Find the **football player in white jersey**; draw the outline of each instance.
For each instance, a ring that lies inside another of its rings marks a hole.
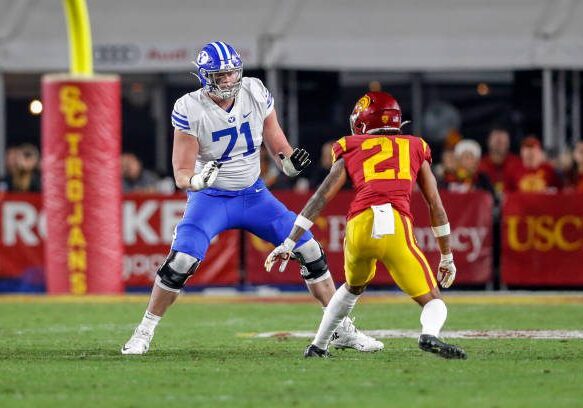
[[[304,149],[292,149],[279,125],[272,96],[259,79],[242,76],[243,64],[239,55],[231,45],[218,41],[205,45],[197,56],[196,63],[202,88],[187,94],[176,101],[172,114],[172,123],[174,127],[173,164],[174,175],[177,186],[188,191],[188,200],[183,218],[177,226],[169,255],[158,271],[145,315],[128,342],[122,347],[121,354],[143,354],[147,352],[157,324],[168,308],[175,300],[189,277],[194,274],[205,255],[212,238],[226,229],[244,229],[277,246],[283,242],[294,225],[296,214],[290,211],[269,192],[260,178],[260,148],[263,141],[278,166],[287,176],[294,177],[311,163]],[[301,273],[311,294],[325,307],[333,296],[335,288],[322,248],[308,230],[296,243],[292,251],[301,263]],[[341,348],[354,348],[360,351],[377,351],[384,347],[382,343],[357,330],[347,317],[339,325],[332,345]]]

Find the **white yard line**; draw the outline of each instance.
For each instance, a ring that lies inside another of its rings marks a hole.
[[[447,338],[476,339],[579,339],[583,339],[583,330],[462,330],[458,331],[443,331],[440,337]],[[238,335],[242,337],[259,338],[313,338],[316,332],[300,331],[295,332],[275,332],[253,333],[241,333]],[[416,330],[369,330],[363,332],[376,338],[418,338],[420,333]]]
[[[18,329],[4,329],[0,328],[0,335],[22,335],[44,333],[58,334],[59,333],[79,333],[96,332],[109,331],[113,332],[117,331],[128,330],[135,328],[135,324],[79,324],[77,325],[59,325],[43,326]]]

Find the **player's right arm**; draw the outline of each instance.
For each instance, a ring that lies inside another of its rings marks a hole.
[[[456,270],[453,260],[450,243],[450,228],[446,212],[442,203],[437,186],[437,182],[428,162],[424,161],[419,171],[417,181],[423,196],[429,208],[432,229],[440,247],[441,256],[441,260],[438,271],[437,278],[442,287],[446,288],[452,285],[455,278]]]
[[[347,175],[344,163],[344,159],[340,157],[332,166],[329,173],[317,190],[312,196],[297,217],[292,229],[288,236],[283,243],[274,249],[267,257],[264,265],[266,270],[270,271],[277,260],[282,260],[279,269],[281,273],[285,269],[291,253],[297,242],[304,233],[311,228],[315,220],[327,203],[332,200],[345,184]]]
[[[180,130],[174,129],[174,135],[173,152],[172,157],[173,171],[176,185],[182,189],[188,189],[197,191],[210,186],[214,183],[218,174],[221,164],[216,161],[208,162],[203,168],[199,174],[195,174],[194,170],[199,150],[199,144],[197,138]]]

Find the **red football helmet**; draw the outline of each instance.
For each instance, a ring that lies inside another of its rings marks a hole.
[[[350,117],[350,126],[353,134],[378,133],[384,131],[391,132],[400,131],[402,125],[401,120],[401,109],[395,98],[386,92],[367,92],[364,96],[359,99],[354,108]]]

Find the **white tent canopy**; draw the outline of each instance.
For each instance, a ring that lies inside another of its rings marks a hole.
[[[220,39],[234,44],[242,52],[247,67],[351,70],[426,71],[435,70],[536,69],[540,68],[583,69],[583,6],[580,0],[367,0],[358,1],[334,0],[251,0],[242,1],[210,0],[181,1],[177,0],[88,0],[93,36],[97,70],[127,72],[166,72],[187,70],[196,48],[209,41]],[[68,63],[68,47],[65,21],[61,0],[0,0],[0,71],[33,71],[66,70]]]

